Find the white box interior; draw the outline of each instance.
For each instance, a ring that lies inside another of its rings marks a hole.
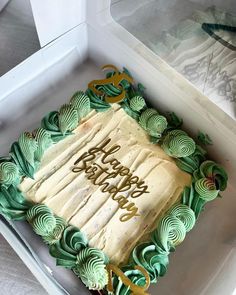
[[[184,128],[195,137],[199,129],[209,134],[215,144],[209,149],[209,153],[212,158],[224,165],[230,176],[230,182],[223,199],[219,199],[208,205],[198,221],[197,225],[174,254],[170,255],[170,264],[169,269],[165,277],[160,279],[158,285],[151,285],[150,294],[179,294],[184,295],[217,294],[231,295],[236,289],[235,275],[236,271],[236,250],[235,246],[236,210],[235,196],[236,192],[236,153],[236,128],[235,123],[231,118],[199,92],[189,83],[124,29],[112,20],[109,10],[109,1],[101,1],[100,5],[91,0],[87,4],[87,20],[46,46],[2,77],[0,79],[0,154],[5,155],[8,151],[12,142],[17,139],[20,133],[26,130],[32,130],[39,125],[42,117],[48,112],[55,109],[68,100],[75,90],[86,89],[88,82],[103,75],[100,69],[101,64],[113,63],[120,67],[124,66],[130,70],[136,80],[145,85],[147,89],[147,96],[152,104],[161,111],[173,111],[185,120]],[[43,263],[50,268],[53,276],[65,290],[52,290],[48,287],[49,282],[43,280],[39,269],[34,273],[51,294],[80,294],[88,294],[88,292],[71,272],[55,266],[55,261],[48,253],[48,249],[24,222],[15,222],[14,225]],[[16,240],[5,229],[5,236],[29,267],[34,267],[23,258],[29,256],[27,252],[18,248]]]

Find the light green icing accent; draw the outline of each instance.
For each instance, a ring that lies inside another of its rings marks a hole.
[[[138,95],[136,97],[135,95],[132,99],[131,97],[130,104],[130,106],[133,111],[137,111],[137,112],[141,111],[145,106],[146,108],[146,103],[143,97]]]
[[[196,221],[195,215],[192,209],[187,206],[183,204],[177,204],[172,207],[169,213],[170,214],[174,216],[175,216],[182,221],[185,227],[187,233],[188,232],[195,226]]]
[[[210,201],[214,199],[218,196],[219,190],[217,190],[215,185],[213,181],[207,178],[201,178],[195,182],[195,188],[196,192],[200,195],[200,197],[206,201]]]
[[[48,132],[43,128],[39,128],[34,131],[34,137],[38,144],[38,147],[36,151],[35,152],[35,158],[37,161],[41,161],[41,159],[44,153],[53,143],[50,133]]]
[[[190,156],[190,155],[194,153],[196,147],[195,143],[193,139],[186,135],[186,133],[181,131],[182,130],[172,130],[174,131],[170,131],[164,139],[162,146],[163,149],[169,156],[177,158]]]
[[[37,204],[29,209],[27,213],[27,220],[31,225],[36,234],[37,234],[41,236],[46,236],[50,234],[54,229],[56,225],[56,220],[50,208],[43,204]]]
[[[141,113],[139,120],[139,123],[141,127],[145,130],[147,130],[147,125],[148,119],[149,119],[154,115],[158,114],[158,113],[155,109],[149,108],[145,110]]]
[[[165,216],[164,216],[158,226],[157,230],[159,241],[161,245],[162,249],[168,252],[173,248],[181,243],[184,239],[186,235],[186,230],[185,226],[182,221],[175,216],[169,214]]]
[[[108,282],[108,274],[106,268],[106,264],[108,264],[108,259],[104,253],[100,250],[93,248],[85,248],[78,253],[77,258],[76,265],[74,269],[72,270],[76,273],[75,274],[79,276],[84,284],[91,290],[100,290],[104,288],[107,284]]]
[[[167,127],[168,124],[166,119],[164,116],[155,114],[154,115],[150,117],[147,121],[147,130],[150,135],[156,137],[161,137],[162,134]]]
[[[45,243],[51,245],[56,243],[61,237],[64,230],[67,225],[66,221],[63,218],[55,216],[56,225],[55,225],[54,229],[45,236],[42,236]]]
[[[79,119],[81,119],[86,116],[87,116],[91,109],[90,108],[90,100],[88,96],[82,91],[77,91],[72,97],[70,101],[70,102],[75,109],[77,110]]]
[[[12,220],[25,220],[27,212],[33,205],[34,204],[27,200],[26,199],[22,193],[16,187],[12,185],[11,185],[7,188],[3,186],[0,186],[0,213],[4,215],[7,219]]]
[[[50,254],[54,257],[56,258],[57,265],[63,266],[67,268],[71,268],[75,267],[77,256],[77,255],[81,250],[87,246],[88,242],[88,241],[84,234],[81,233],[78,228],[77,228],[73,226],[68,226],[64,230],[60,240],[57,241],[57,242],[50,246]]]
[[[59,127],[60,131],[64,134],[68,131],[72,131],[73,130],[77,127],[79,119],[79,117],[76,109],[72,106],[68,104],[63,104],[59,111],[59,118],[58,116],[59,123]]]
[[[9,161],[0,163],[0,184],[2,184],[7,187],[11,185],[18,185],[20,182],[20,175],[19,170],[16,164],[12,162],[7,162]]]
[[[19,145],[20,148],[24,157],[29,163],[34,168],[35,160],[34,154],[38,147],[38,145],[37,141],[33,138],[32,134],[28,132],[25,132],[21,134],[18,141]]]

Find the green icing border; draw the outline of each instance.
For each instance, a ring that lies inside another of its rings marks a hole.
[[[26,220],[31,224],[34,231],[43,238],[44,242],[48,244],[50,254],[56,258],[57,265],[72,269],[89,289],[98,290],[103,289],[107,283],[107,277],[106,266],[110,261],[102,251],[89,247],[86,237],[81,233],[79,229],[66,223],[62,218],[54,215],[50,208],[42,204],[35,204],[27,200],[17,187],[23,177],[33,177],[39,166],[44,152],[53,144],[69,136],[78,125],[80,120],[84,117],[93,109],[100,113],[109,110],[111,105],[104,101],[104,96],[98,96],[92,90],[88,89],[85,93],[81,91],[75,93],[68,104],[64,104],[59,110],[51,112],[44,117],[41,122],[41,127],[31,133],[27,132],[22,133],[18,141],[12,144],[8,157],[0,157],[0,213],[10,220]],[[175,113],[170,113],[165,117],[156,110],[149,107],[144,97],[144,88],[142,84],[132,85],[127,80],[122,80],[120,84],[126,91],[126,97],[120,104],[127,114],[137,121],[142,128],[149,134],[151,142],[160,144],[164,151],[170,156],[175,158],[177,166],[182,170],[192,175],[192,182],[191,187],[186,187],[183,192],[181,201],[170,208],[160,220],[152,234],[150,240],[137,245],[131,253],[128,265],[122,268],[125,275],[135,284],[145,286],[145,278],[139,270],[133,268],[138,264],[147,270],[152,283],[166,273],[169,261],[169,254],[174,251],[176,246],[183,241],[187,233],[194,227],[195,223],[206,203],[219,196],[219,192],[226,189],[228,178],[224,168],[212,161],[206,159],[206,152],[185,132],[180,129],[184,121],[177,117]],[[131,290],[114,274],[113,281],[114,294],[126,295],[131,294]],[[120,89],[110,84],[98,87],[108,96],[115,96],[120,94]],[[115,73],[109,72],[106,77],[110,77]],[[123,72],[131,75],[124,67]]]

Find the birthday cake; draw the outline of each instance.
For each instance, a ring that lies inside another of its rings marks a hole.
[[[169,260],[169,254],[184,240],[186,233],[192,229],[206,203],[216,198],[220,191],[225,190],[227,183],[227,174],[221,166],[208,159],[205,150],[181,129],[182,121],[174,113],[170,113],[165,117],[149,105],[145,98],[144,87],[140,84],[135,85],[131,75],[125,68],[121,73],[115,66],[105,66],[111,70],[104,79],[90,82],[85,92],[79,91],[74,94],[68,103],[63,105],[58,111],[52,111],[43,118],[39,128],[31,132],[23,132],[17,141],[12,144],[8,157],[0,157],[0,212],[7,218],[17,220],[28,220],[36,234],[40,235],[49,247],[49,252],[56,260],[57,265],[71,269],[89,289],[112,294],[146,294],[149,285],[165,274]]]

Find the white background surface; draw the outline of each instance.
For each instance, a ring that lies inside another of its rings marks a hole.
[[[225,198],[210,205],[204,213],[197,226],[178,249],[176,254],[171,255],[171,264],[167,276],[161,280],[157,288],[152,287],[151,295],[158,292],[162,295],[194,295],[214,295],[218,294],[231,295],[235,281],[228,275],[222,279],[225,274],[234,273],[235,262],[235,238],[233,230],[236,226],[235,222],[236,208],[236,203],[232,202],[235,192],[229,190]],[[143,49],[143,56],[150,57],[139,43],[135,52],[123,44],[117,42],[115,47],[111,45],[114,38],[108,34],[103,36],[101,30],[93,32],[93,37],[90,41],[91,54],[100,64],[109,61],[130,65],[128,66],[148,88],[148,96],[153,99],[153,104],[171,107],[173,111],[178,109],[178,113],[183,114],[193,128],[199,127],[200,123],[211,126],[215,125],[215,130],[219,125],[219,115],[215,114],[212,122],[210,118],[212,114],[209,110],[210,103],[184,84],[182,92],[176,85],[182,81],[174,75],[170,77],[165,66],[161,67],[157,58],[154,64],[159,69],[155,71],[149,63],[136,54]],[[32,90],[32,97],[28,104],[31,108],[22,110],[27,112],[27,119],[21,120],[22,113],[17,112],[20,125],[10,131],[10,138],[3,136],[12,142],[23,129],[28,130],[30,125],[33,129],[41,116],[46,113],[45,106],[53,108],[55,104],[59,104],[67,99],[70,91],[77,87],[76,82],[66,72],[63,62],[56,65],[60,68],[49,69],[43,73],[44,81],[39,74],[30,88],[27,84],[16,91],[17,97],[21,96],[21,106],[27,103],[28,97],[23,96],[25,86],[25,93],[30,96],[28,89]],[[225,133],[219,136],[218,132],[222,132],[222,127],[214,135],[216,140],[220,139],[221,146]],[[89,72],[90,77],[96,76],[98,68],[94,65]],[[191,107],[186,103],[187,99],[185,92],[190,93],[193,97],[188,97],[191,101]],[[3,104],[14,99],[14,93],[10,93]],[[62,83],[53,78],[56,73],[61,74]],[[47,53],[44,51],[37,55],[39,62],[43,61],[42,55]],[[89,77],[87,74],[78,80],[86,83]],[[48,83],[51,91],[47,92],[42,88]],[[217,143],[215,148],[224,160],[226,156],[223,157]],[[191,111],[194,105],[196,114],[189,114],[186,110]],[[11,104],[10,113],[14,114],[15,105]],[[35,108],[36,101],[41,107],[41,101],[45,104],[40,108]],[[9,128],[13,127],[14,116],[9,123]],[[209,112],[205,114],[202,110],[203,104]],[[199,120],[198,110],[201,110],[202,120]],[[82,66],[76,71],[79,75],[82,71]],[[178,105],[173,103],[174,98],[178,99]],[[39,92],[35,87],[41,82]],[[52,93],[58,100],[47,100],[53,98]],[[102,49],[106,40],[106,51]],[[13,72],[18,73],[22,66]],[[232,145],[227,144],[228,152]],[[71,52],[73,58],[76,49]],[[158,88],[154,83],[158,79]],[[174,73],[168,68],[169,74]],[[217,110],[213,104],[212,109]],[[56,47],[53,52],[58,52]],[[33,64],[28,61],[28,66]],[[146,75],[143,75],[144,67]],[[232,160],[234,155],[230,153]],[[216,279],[218,285],[214,284]],[[148,73],[152,74],[149,78]],[[196,120],[192,121],[194,116]]]
[[[39,42],[34,24],[31,10],[29,0],[11,0],[7,6],[3,8],[7,1],[0,1],[0,76],[2,75],[18,64],[40,48]],[[0,295],[44,295],[47,293],[18,256],[5,240],[0,233]]]

